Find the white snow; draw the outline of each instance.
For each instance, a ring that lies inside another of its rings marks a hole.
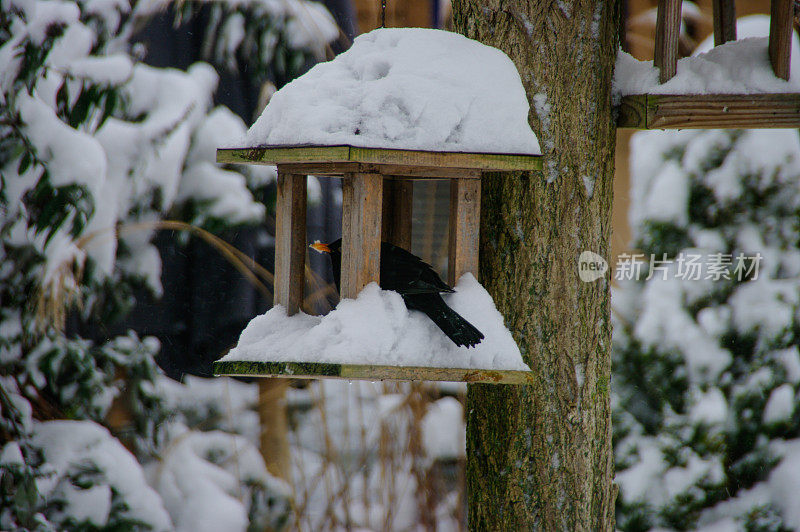
[[[105,175],[107,163],[104,150],[97,140],[90,135],[72,128],[60,120],[53,109],[39,99],[23,92],[17,95],[20,117],[24,123],[24,130],[38,150],[42,157],[48,164],[50,182],[55,186],[65,186],[73,184],[86,185],[95,198],[102,179]]]
[[[724,518],[712,524],[700,527],[696,529],[696,532],[738,532],[741,528],[733,518],[727,517],[729,518]]]
[[[678,226],[686,226],[688,222],[688,213],[689,177],[679,164],[671,161],[663,165],[659,173],[652,177],[651,187],[648,193],[648,200],[644,207],[650,219],[659,221],[672,222]]]
[[[502,52],[457,34],[444,31],[418,28],[376,29],[355,39],[351,48],[330,62],[318,64],[307,73],[276,92],[243,141],[245,145],[345,144],[368,147],[426,150],[539,154],[539,144],[527,121],[529,106],[518,72],[509,58]]]
[[[218,419],[218,427],[224,430],[244,435],[252,442],[259,442],[260,428],[257,412],[253,409],[258,402],[258,387],[253,384],[245,383],[229,378],[220,378],[210,379],[191,376],[185,376],[181,383],[161,375],[156,382],[156,391],[164,400],[167,411],[182,412],[187,418],[185,422],[191,424],[197,419]]]
[[[85,518],[99,526],[105,525],[112,501],[111,488],[123,497],[128,507],[116,510],[117,515],[140,520],[157,530],[172,529],[172,523],[157,493],[147,485],[143,471],[134,456],[102,426],[89,421],[51,421],[36,424],[32,444],[42,449],[44,458],[57,474],[37,480],[37,487],[44,496],[60,495],[67,500],[67,514]],[[106,484],[100,484],[90,489],[83,489],[69,482],[68,475],[75,473],[88,465],[95,465],[101,472],[101,477]]]
[[[128,56],[121,54],[115,54],[106,56],[95,56],[83,57],[70,62],[66,69],[70,75],[80,78],[86,78],[98,83],[110,85],[122,84],[130,78],[133,72],[133,65],[131,60]]]
[[[26,28],[32,40],[40,44],[46,37],[48,28],[53,25],[60,24],[68,26],[74,23],[78,20],[80,14],[77,4],[69,1],[55,0],[36,0],[33,4],[32,16],[27,28]]]
[[[782,516],[786,525],[791,528],[796,530],[800,529],[800,507],[797,503],[797,498],[800,491],[800,449],[800,439],[785,441],[775,441],[771,444],[782,457],[781,463],[771,472],[767,482],[770,493],[770,500],[775,502],[782,511]]]
[[[642,299],[642,308],[634,330],[635,336],[647,347],[676,351],[684,356],[691,381],[697,383],[714,382],[731,361],[731,353],[720,347],[715,339],[703,330],[685,309],[684,290],[695,289],[703,282],[699,281],[682,281],[673,277],[666,280],[656,277],[646,283],[641,295]]]
[[[668,498],[673,499],[690,488],[693,485],[703,480],[713,483],[722,481],[725,477],[724,469],[719,456],[712,455],[707,458],[703,458],[688,450],[688,458],[686,465],[669,468],[663,476],[663,483]]]
[[[695,423],[705,423],[710,425],[717,424],[721,424],[727,419],[728,407],[727,402],[721,390],[716,387],[712,387],[705,393],[699,392],[693,393],[693,403],[690,410],[689,415],[690,420]]]
[[[263,219],[265,212],[264,206],[255,200],[247,187],[246,179],[241,173],[225,170],[215,163],[216,147],[232,134],[244,134],[246,129],[243,121],[225,107],[217,107],[204,118],[193,135],[191,146],[186,159],[187,163],[179,186],[176,202],[183,202],[193,200],[206,203],[205,214],[235,223],[257,222]],[[254,181],[264,186],[273,180],[276,175],[275,168],[252,165],[243,170],[252,176]],[[194,220],[196,224],[204,220]]]
[[[24,465],[25,462],[18,442],[12,441],[5,444],[0,452],[0,465]]]
[[[399,293],[381,290],[376,283],[368,284],[356,299],[342,299],[337,308],[325,316],[312,316],[302,313],[288,317],[284,307],[277,306],[251,321],[241,335],[237,346],[221,359],[227,361],[281,361],[408,366],[519,370],[530,370],[522,360],[520,352],[489,295],[471,274],[464,274],[455,287],[456,293],[443,295],[447,304],[485,334],[484,340],[473,348],[458,347],[438,329],[428,317],[417,311],[408,311]]]
[[[465,456],[466,450],[466,437],[464,429],[463,408],[460,402],[452,397],[445,397],[431,404],[423,418],[421,427],[425,452],[428,457],[435,459],[455,459]]]
[[[181,202],[191,199],[203,202],[208,202],[209,206],[207,211],[210,215],[233,224],[262,219],[265,213],[265,209],[263,205],[254,201],[251,193],[247,188],[244,176],[237,172],[223,170],[211,162],[201,162],[193,165],[185,171],[181,180],[176,201]]]
[[[639,61],[623,51],[618,53],[614,76],[614,93],[621,96],[636,94],[744,94],[800,92],[800,64],[791,70],[789,82],[775,77],[768,58],[766,37],[741,38],[736,41],[732,41],[678,61],[676,76],[662,84],[658,83],[658,71],[653,65],[653,61]],[[800,47],[796,34],[793,38],[792,58],[800,57]],[[756,21],[748,24],[748,31],[741,35],[765,34],[750,27],[762,24]],[[768,34],[768,20],[765,27]]]
[[[720,306],[706,307],[700,310],[697,315],[697,322],[706,333],[715,338],[719,338],[730,328],[730,319],[731,309],[726,305],[718,305]]]
[[[665,464],[656,439],[648,436],[637,441],[638,460],[635,464],[615,474],[615,480],[620,486],[622,494],[627,500],[638,499],[656,501],[661,501],[664,497],[662,491],[663,485],[659,480],[663,475]]]
[[[797,495],[800,491],[800,477],[797,473],[800,469],[800,440],[795,439],[787,441],[777,440],[769,444],[775,455],[779,456],[783,459],[772,471],[767,479],[746,490],[739,490],[735,497],[726,500],[704,511],[699,523],[714,523],[727,520],[731,517],[742,518],[758,506],[772,505],[779,509],[785,526],[795,530],[800,529],[800,508],[797,504]],[[741,530],[740,526],[734,530]]]
[[[332,16],[322,3],[314,1],[296,0],[271,0],[285,10],[289,18],[286,29],[288,43],[291,48],[306,49],[321,49],[325,44],[334,40],[339,36],[339,29]]]
[[[770,16],[765,14],[756,14],[742,17],[736,19],[736,31],[737,39],[756,38],[764,38],[769,36],[770,26]],[[792,38],[792,44],[790,58],[790,68],[793,79],[795,74],[800,75],[800,39],[795,31]],[[708,51],[714,47],[713,33],[697,45],[693,53],[695,56]]]
[[[800,301],[800,293],[797,289],[797,281],[793,279],[772,280],[761,276],[758,280],[741,285],[729,299],[729,303],[732,309],[733,322],[737,329],[744,331],[757,331],[763,336],[775,338],[791,327],[795,310]]]
[[[795,407],[794,390],[793,385],[786,383],[777,387],[771,392],[763,413],[763,422],[767,424],[782,422],[790,419]]]
[[[800,349],[797,345],[793,347],[776,352],[775,356],[785,368],[787,375],[787,380],[794,384],[800,383]]]
[[[247,531],[249,522],[247,510],[251,499],[244,486],[255,484],[271,487],[274,493],[280,493],[288,497],[290,490],[286,484],[269,474],[257,448],[244,437],[219,431],[198,432],[190,431],[175,436],[163,455],[161,463],[154,464],[148,471],[151,482],[159,492],[178,532],[210,532],[222,530]]]

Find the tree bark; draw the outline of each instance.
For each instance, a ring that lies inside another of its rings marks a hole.
[[[453,0],[456,31],[505,51],[517,66],[531,103],[530,122],[540,141],[545,157],[544,172],[483,178],[479,274],[536,377],[535,386],[469,385],[467,404],[469,529],[474,530],[614,530],[614,497],[609,390],[611,342],[609,272],[596,282],[582,282],[578,275],[578,256],[587,249],[608,259],[615,131],[611,100],[611,84],[617,45],[619,16],[617,3],[595,1]]]

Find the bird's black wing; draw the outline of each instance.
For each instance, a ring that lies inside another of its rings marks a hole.
[[[411,294],[422,294],[448,292],[453,292],[453,289],[442,280],[432,267],[413,254],[404,249],[389,243],[383,242],[381,250],[381,286],[385,289],[396,291],[402,295]]]

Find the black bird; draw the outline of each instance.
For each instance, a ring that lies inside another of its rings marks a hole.
[[[474,347],[484,338],[482,333],[445,303],[439,293],[451,293],[455,291],[442,280],[432,267],[413,254],[402,248],[386,242],[381,242],[380,287],[385,290],[395,291],[401,295],[408,309],[422,311],[458,346]],[[329,244],[325,244],[318,241],[310,246],[318,252],[329,253],[332,263],[334,279],[338,290],[340,290],[341,272],[341,239]]]

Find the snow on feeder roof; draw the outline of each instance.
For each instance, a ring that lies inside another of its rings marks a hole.
[[[275,93],[259,118],[248,132],[243,142],[245,146],[305,145],[347,145],[363,147],[440,151],[521,154],[537,155],[541,153],[537,139],[528,123],[529,103],[514,63],[502,51],[451,32],[418,28],[382,28],[357,37],[350,49],[329,62],[319,64]]]

